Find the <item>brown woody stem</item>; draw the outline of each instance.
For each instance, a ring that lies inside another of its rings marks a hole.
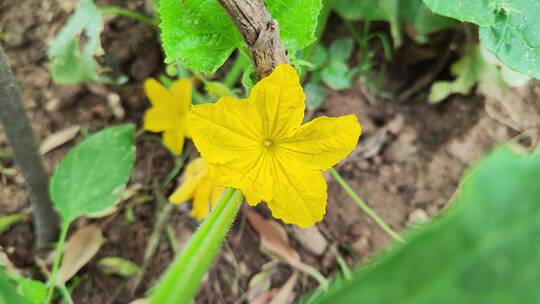
[[[272,17],[262,0],[219,0],[221,4],[230,16],[247,44],[258,78],[260,79],[270,74],[277,65],[289,63],[285,48],[279,37],[279,25]]]

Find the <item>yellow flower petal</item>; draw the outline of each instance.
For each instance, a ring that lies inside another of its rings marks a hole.
[[[163,142],[171,151],[173,153],[176,155],[180,155],[182,152],[183,147],[185,139],[185,135],[182,130],[180,130],[177,128],[173,128],[171,129],[165,130],[163,133]]]
[[[207,104],[194,106],[191,111],[188,122],[196,146],[201,154],[207,161],[215,163],[224,163],[241,158],[245,158],[248,153],[251,161],[255,161],[261,148],[260,123],[252,119],[257,114],[253,106],[244,100],[238,100],[228,97],[224,97],[214,104]]]
[[[170,90],[175,98],[175,103],[183,116],[190,109],[192,97],[192,84],[190,80],[182,79],[184,80],[177,80],[171,85]]]
[[[304,125],[295,131],[290,138],[284,139],[278,144],[278,153],[283,153],[295,159],[291,161],[300,162],[313,169],[325,170],[333,166],[346,157],[351,152],[355,149],[361,132],[361,127],[355,115],[349,115],[335,118],[325,117],[320,117]]]
[[[280,65],[270,75],[259,82],[254,88],[248,100],[236,100],[229,97],[220,99],[217,103],[192,107],[189,122],[194,142],[202,157],[208,161],[210,174],[217,184],[241,189],[250,205],[255,205],[261,200],[266,201],[274,216],[281,219],[285,222],[307,227],[321,220],[326,211],[326,184],[321,171],[337,163],[355,148],[361,129],[355,116],[348,116],[337,118],[320,118],[301,127],[304,109],[304,94],[299,82],[299,77],[290,65]]]
[[[296,224],[301,227],[309,227],[321,220],[326,212],[327,190],[326,182],[320,171],[307,169],[285,168],[282,164],[275,172],[274,196],[272,201],[267,202],[268,206],[272,213],[273,217],[280,219],[286,223]]]
[[[203,220],[207,216],[209,212],[211,196],[212,196],[211,189],[210,180],[208,177],[204,177],[199,183],[195,191],[195,194],[193,202],[192,211],[192,216],[196,218],[199,221]]]
[[[299,77],[293,67],[289,65],[283,64],[277,66],[273,72],[267,77],[263,79],[254,86],[251,92],[249,99],[255,106],[262,122],[263,131],[262,135],[266,138],[279,138],[291,130],[299,127],[304,117],[305,103],[305,96],[301,86]],[[253,122],[254,117],[249,119]]]
[[[156,132],[164,132],[163,137],[165,145],[176,154],[180,154],[182,150],[184,139],[188,134],[187,121],[187,116],[191,103],[191,81],[187,80],[178,80],[173,83],[170,91],[163,87],[159,82],[154,79],[148,79],[144,85],[145,91],[152,105],[152,107],[146,111],[144,118],[144,128],[149,131]]]
[[[251,205],[255,205],[262,200],[269,201],[272,199],[273,184],[273,164],[272,155],[264,150],[254,162],[247,158],[234,161],[224,164],[210,164],[210,171],[212,178],[221,184],[240,189],[246,198],[247,203]],[[245,171],[239,171],[238,168],[251,168],[251,170]]]
[[[181,186],[171,195],[169,199],[172,203],[179,204],[183,203],[194,197],[195,189],[202,179],[208,176],[208,171],[207,164],[205,160],[201,158],[197,158],[188,164],[184,173],[183,180]]]
[[[212,191],[211,200],[211,207],[214,207],[218,202],[225,189],[226,188],[217,184],[213,181],[211,179],[211,187]]]
[[[173,107],[175,103],[175,98],[172,93],[156,80],[151,78],[145,81],[144,86],[145,93],[148,97],[152,106],[156,106]]]
[[[170,129],[174,124],[177,117],[176,113],[165,107],[152,107],[145,112],[144,119],[144,129],[153,132],[161,132]]]

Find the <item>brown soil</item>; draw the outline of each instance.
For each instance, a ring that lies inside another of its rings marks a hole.
[[[516,134],[486,115],[482,96],[456,96],[438,105],[428,105],[425,89],[411,99],[400,103],[381,99],[371,102],[366,97],[364,85],[358,84],[351,89],[339,92],[331,91],[319,114],[334,116],[349,113],[357,114],[364,128],[360,151],[339,166],[341,172],[365,201],[394,229],[402,231],[437,214],[452,195],[464,170],[490,148]],[[124,18],[108,18],[102,40],[107,65],[113,67],[113,73],[128,75],[129,83],[119,86],[86,85],[60,86],[53,83],[47,71],[46,45],[65,21],[73,8],[71,1],[0,0],[0,20],[3,38],[2,43],[21,86],[26,107],[38,142],[58,130],[75,125],[94,131],[108,125],[131,122],[140,126],[142,115],[148,105],[142,89],[142,81],[163,69],[162,55],[155,32],[146,26]],[[153,199],[145,203],[134,203],[135,199],[153,194],[152,182],[165,177],[173,165],[166,152],[156,142],[140,140],[138,144],[137,163],[131,184],[140,183],[143,189],[118,212],[97,220],[79,220],[72,230],[94,221],[102,227],[107,241],[96,258],[79,273],[80,283],[74,292],[75,303],[127,303],[142,296],[157,280],[174,256],[167,239],[163,237],[142,284],[133,296],[124,288],[127,280],[101,273],[94,264],[100,257],[117,256],[129,259],[140,265],[155,219],[158,203]],[[259,250],[259,238],[241,214],[234,226],[227,243],[206,279],[196,303],[237,303],[248,288],[249,279],[272,259]],[[335,182],[329,181],[328,215],[317,227],[329,243],[333,245],[351,267],[387,245],[391,241],[350,199]],[[0,244],[16,267],[37,278],[44,278],[37,269],[32,247],[33,238],[31,225],[28,219],[0,236]],[[26,197],[21,176],[0,176],[0,216],[26,208]],[[317,257],[301,245],[291,227],[287,227],[294,248],[299,251],[304,261],[316,267],[324,275],[331,277],[339,273],[334,250],[327,249],[323,257]],[[198,224],[189,215],[186,206],[175,208],[170,222],[181,244],[194,232]],[[406,89],[422,76],[415,66],[403,63],[392,89],[396,94]],[[50,173],[74,141],[45,155],[44,162]],[[118,94],[126,114],[123,118],[114,117],[106,96],[111,93]],[[291,268],[283,264],[272,280],[272,287],[281,287],[291,274]],[[144,12],[144,1],[104,1],[97,3],[119,5]],[[307,293],[316,284],[305,276],[295,288],[297,296]],[[133,206],[135,221],[129,221],[125,215],[128,206]],[[4,135],[0,133],[0,151],[9,150]],[[267,210],[262,206],[257,209],[267,215]],[[432,52],[443,52],[435,47]],[[167,195],[173,188],[166,188]]]

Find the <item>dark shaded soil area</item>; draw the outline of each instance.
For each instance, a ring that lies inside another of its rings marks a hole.
[[[437,105],[429,105],[425,89],[403,102],[371,97],[360,82],[352,88],[341,92],[328,91],[329,96],[317,114],[333,116],[355,112],[365,129],[358,150],[338,168],[357,192],[390,226],[399,231],[435,216],[452,196],[465,169],[497,143],[503,142],[516,134],[486,114],[482,96],[457,96]],[[25,103],[38,144],[57,131],[76,125],[93,132],[109,125],[130,122],[141,126],[142,116],[148,104],[142,89],[144,79],[157,76],[163,69],[163,57],[155,31],[143,24],[120,17],[107,17],[102,42],[105,53],[103,61],[115,75],[125,74],[130,80],[121,86],[87,85],[60,86],[53,83],[47,69],[46,49],[48,44],[73,10],[73,1],[0,0],[0,23],[2,27],[2,42],[21,87]],[[131,185],[139,184],[140,190],[115,213],[98,219],[81,219],[73,226],[72,231],[94,222],[102,228],[106,241],[96,257],[78,274],[80,284],[74,290],[75,303],[127,303],[144,296],[145,291],[152,287],[174,257],[169,241],[163,236],[141,285],[133,295],[128,292],[128,280],[103,274],[94,262],[105,256],[121,256],[140,265],[160,207],[154,196],[154,180],[163,180],[173,166],[173,161],[159,143],[142,139],[137,142],[137,162]],[[339,186],[329,179],[328,215],[316,226],[329,245],[320,257],[302,245],[302,237],[291,227],[286,227],[293,246],[302,256],[303,261],[313,266],[329,278],[340,272],[336,262],[336,251],[342,255],[349,266],[355,265],[390,242],[390,238],[356,206]],[[240,213],[227,242],[206,280],[196,303],[243,303],[250,278],[272,259],[259,250],[259,238]],[[4,251],[15,266],[31,276],[43,278],[32,250],[33,238],[31,220],[27,219],[0,236],[0,251]],[[26,196],[21,175],[0,175],[0,216],[27,208]],[[388,86],[394,96],[414,85],[424,71],[418,64],[401,62]],[[184,243],[199,225],[189,214],[188,206],[175,207],[169,222],[180,244]],[[81,139],[79,138],[44,155],[45,166],[50,173],[71,146]],[[281,287],[292,273],[292,269],[283,262],[272,277],[272,287]],[[101,4],[118,5],[145,12],[145,1],[96,1]],[[296,296],[304,294],[316,286],[313,279],[303,276],[295,288]],[[117,96],[126,115],[115,115],[108,101],[113,96]],[[0,151],[9,151],[4,135],[0,133]],[[267,209],[262,204],[257,209],[267,217]],[[170,185],[163,190],[167,196],[175,188]],[[445,45],[438,49],[436,45],[431,51],[443,53]],[[421,67],[432,65],[434,59],[428,59]],[[408,52],[407,46],[397,52]],[[13,166],[8,161],[1,166]]]

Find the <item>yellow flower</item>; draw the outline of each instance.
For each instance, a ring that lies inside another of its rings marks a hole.
[[[169,91],[154,79],[147,79],[144,84],[145,91],[152,105],[146,112],[144,118],[144,129],[153,132],[163,132],[163,142],[172,152],[178,155],[182,152],[185,137],[189,137],[186,120],[186,116],[189,110],[191,103],[191,82],[188,80],[179,80],[174,82]]]
[[[245,196],[248,204],[255,205],[261,200],[266,202],[275,218],[304,227],[308,227],[321,220],[326,211],[327,185],[321,171],[329,168],[344,158],[355,148],[362,129],[354,114],[337,118],[321,117],[301,126],[305,108],[305,97],[296,72],[290,65],[280,65],[267,77],[254,86],[248,100],[236,100],[230,97],[223,97],[217,103],[194,106],[189,114],[190,130],[195,144],[204,159],[208,161],[211,176],[220,184],[240,189]]]
[[[206,161],[201,158],[197,158],[188,164],[185,171],[182,184],[169,198],[172,203],[179,204],[183,203],[193,198],[192,216],[200,221],[208,215],[210,207],[213,207],[219,198],[224,189],[224,186],[219,186],[213,182],[209,175],[208,168]]]

